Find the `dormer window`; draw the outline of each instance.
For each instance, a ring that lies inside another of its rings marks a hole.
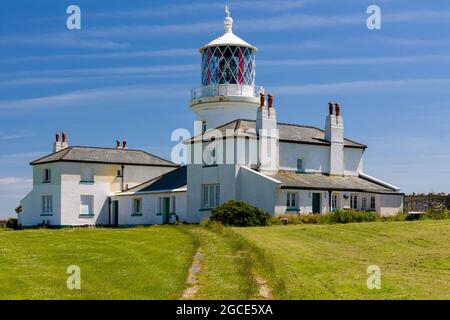
[[[44,183],[48,183],[51,182],[51,169],[47,168],[45,168],[43,172],[43,181]]]

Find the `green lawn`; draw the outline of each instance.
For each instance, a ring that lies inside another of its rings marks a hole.
[[[42,230],[0,231],[0,299],[179,299],[186,287],[185,280],[195,252],[200,248],[204,255],[198,280],[199,288],[195,299],[252,299],[258,297],[254,277],[260,276],[269,282],[274,298],[291,299],[450,299],[450,220],[442,221],[392,222],[337,225],[305,225],[223,229],[215,227],[205,228],[198,226],[161,226],[124,229]],[[377,265],[382,269],[381,290],[369,290],[366,286],[366,270],[369,265]],[[78,265],[81,269],[81,290],[68,290],[66,268],[70,265]]]
[[[450,220],[444,221],[429,221],[349,224],[343,225],[312,225],[278,226],[259,228],[235,228],[233,229],[256,246],[263,249],[272,262],[274,269],[273,274],[266,274],[270,281],[278,277],[285,281],[285,290],[277,298],[296,299],[450,299]],[[366,285],[367,276],[366,269],[369,265],[378,265],[381,269],[381,290],[369,290]]]
[[[187,273],[196,249],[196,240],[182,228],[157,226],[157,227],[126,229],[64,230],[33,230],[0,232],[0,299],[176,299],[180,297],[185,285]],[[78,265],[81,269],[81,290],[69,290],[66,286],[66,268],[70,265]]]

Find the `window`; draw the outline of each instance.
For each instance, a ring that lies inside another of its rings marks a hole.
[[[202,121],[202,133],[205,133],[206,131],[206,121]]]
[[[297,207],[296,202],[296,193],[292,192],[287,192],[286,206],[289,208],[295,208]]]
[[[81,174],[80,181],[83,182],[94,182],[94,173],[93,168],[82,168],[81,170]]]
[[[337,194],[333,194],[332,197],[331,206],[332,204],[332,211],[334,211],[338,209],[338,196]]]
[[[375,196],[371,196],[370,203],[370,210],[376,210],[376,198]]]
[[[298,159],[297,160],[297,172],[304,172],[303,161],[303,160],[304,159],[300,158]]]
[[[350,205],[351,209],[357,210],[357,195],[351,195],[350,198]]]
[[[133,200],[133,204],[132,213],[136,213],[141,214],[142,212],[142,199],[140,198],[136,198],[134,199]]]
[[[368,198],[364,197],[362,199],[361,205],[361,209],[362,211],[366,211],[367,209],[367,199]]]
[[[218,206],[220,202],[220,186],[219,184],[215,184],[213,185],[202,185],[202,209],[209,209],[214,208]]]
[[[47,168],[45,168],[43,174],[43,182],[46,183],[51,182],[51,169]]]
[[[53,212],[52,209],[52,196],[50,195],[45,195],[47,196],[42,196],[42,213],[45,214],[50,214]]]
[[[92,195],[81,195],[80,198],[80,215],[93,215],[93,210],[94,196]]]
[[[118,177],[122,177],[122,175],[121,170],[117,170],[117,172],[116,176]]]
[[[176,213],[176,198],[177,197],[173,196],[171,198],[171,213]]]

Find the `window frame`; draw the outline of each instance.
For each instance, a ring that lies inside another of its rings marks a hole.
[[[95,200],[94,195],[80,195],[80,208],[79,215],[82,216],[93,216],[94,214],[94,204]],[[83,206],[87,206],[88,208],[88,213],[81,212],[84,210],[82,210]],[[83,199],[89,199],[89,203],[87,204],[83,204]]]
[[[297,158],[297,166],[296,171],[300,173],[304,173],[305,172],[304,159],[305,158]],[[301,168],[299,168],[299,161],[301,161]]]
[[[41,213],[46,215],[49,214],[53,214],[53,199],[52,195],[42,195],[41,198]]]
[[[286,205],[287,209],[297,210],[298,209],[298,205],[297,200],[298,196],[297,192],[289,191],[287,192],[286,193]]]
[[[133,198],[132,201],[132,214],[135,215],[142,215],[143,211],[143,203],[142,198]],[[138,203],[140,205],[135,205]]]
[[[376,196],[371,196],[370,201],[370,209],[371,211],[375,211],[376,209]]]
[[[331,211],[333,212],[337,210],[338,210],[339,194],[332,194],[331,197]]]
[[[43,178],[42,182],[45,183],[50,183],[51,181],[51,168],[44,168],[43,173]]]
[[[94,183],[95,181],[95,175],[94,168],[92,167],[82,167],[80,171],[80,183]],[[90,172],[89,176],[90,176],[91,179],[83,179],[86,178],[85,174],[88,169]]]
[[[367,211],[368,208],[367,207],[368,200],[367,202],[367,197],[362,197],[361,202],[361,211]]]
[[[350,208],[354,210],[358,210],[358,195],[355,194],[351,194],[350,197]]]
[[[201,209],[206,210],[210,210],[220,205],[220,184],[202,184],[201,187]]]

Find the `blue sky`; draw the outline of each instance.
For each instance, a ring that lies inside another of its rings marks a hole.
[[[127,140],[130,148],[141,148],[160,156],[169,157],[171,148],[170,134],[174,128],[192,128],[193,115],[188,106],[191,88],[200,85],[200,57],[196,49],[223,33],[224,1],[48,1],[19,1],[2,2],[0,15],[0,217],[10,216],[21,198],[31,189],[32,169],[29,162],[50,152],[55,132],[66,130],[71,145],[113,146],[117,138]],[[329,100],[342,103],[347,137],[369,145],[365,157],[365,172],[399,186],[406,192],[450,192],[450,130],[450,3],[444,0],[426,1],[396,0],[375,1],[355,0],[230,1],[235,33],[258,48],[256,76],[257,83],[273,93],[279,121],[323,127]],[[378,4],[382,11],[382,30],[368,30],[366,26],[366,10],[369,4]],[[71,3],[81,6],[82,30],[66,30],[66,9]]]

